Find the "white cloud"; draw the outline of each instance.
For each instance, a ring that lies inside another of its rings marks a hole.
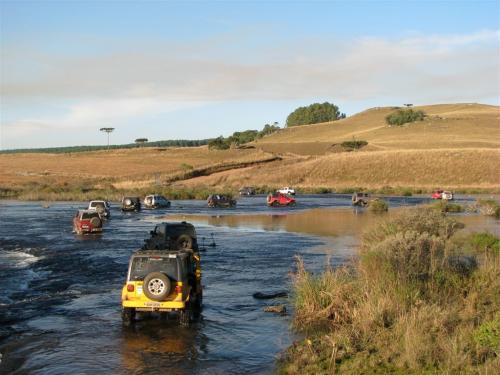
[[[40,51],[4,46],[2,59],[1,94],[10,101],[22,102],[33,97],[48,101],[72,101],[63,116],[40,116],[8,115],[17,119],[8,123],[2,122],[4,135],[19,132],[31,133],[38,128],[65,128],[95,126],[124,119],[138,118],[148,114],[158,114],[199,105],[205,102],[239,100],[292,100],[315,97],[333,97],[349,102],[378,99],[382,105],[385,98],[399,97],[415,102],[478,101],[499,96],[500,47],[500,30],[483,30],[475,33],[459,35],[420,35],[391,39],[367,37],[349,41],[329,40],[294,40],[293,44],[272,46],[264,45],[240,55],[241,45],[210,42],[211,50],[202,41],[191,45],[131,45],[119,51],[83,57],[50,56]],[[3,106],[2,112],[10,109]]]

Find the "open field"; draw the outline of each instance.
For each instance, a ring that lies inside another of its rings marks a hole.
[[[255,186],[265,190],[284,185],[291,185],[307,191],[323,188],[339,191],[354,189],[384,190],[389,187],[396,191],[429,191],[440,187],[459,191],[500,192],[500,107],[472,104],[452,104],[416,107],[428,115],[424,121],[412,123],[399,127],[388,127],[384,119],[394,108],[373,108],[336,122],[288,128],[261,139],[245,148],[225,150],[209,150],[206,146],[189,148],[152,148],[57,154],[0,154],[0,191],[2,196],[26,199],[71,199],[73,192],[88,193],[99,190],[105,195],[114,197],[138,189],[171,192],[176,190],[205,191],[215,190],[235,191],[242,186]],[[340,147],[340,142],[365,139],[369,144],[361,150],[347,152]]]

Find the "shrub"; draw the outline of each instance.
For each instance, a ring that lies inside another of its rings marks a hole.
[[[387,212],[389,207],[385,200],[379,199],[373,199],[375,200],[371,200],[368,205],[368,211],[376,213]]]
[[[500,255],[500,241],[497,237],[492,234],[487,232],[481,233],[475,233],[470,236],[469,242],[473,248],[476,252],[486,252],[490,251]]]
[[[433,208],[440,211],[444,213],[457,213],[462,212],[465,210],[464,209],[461,205],[444,201],[438,201],[433,204],[432,207]]]
[[[477,205],[481,214],[489,216],[495,216],[496,218],[500,218],[500,203],[495,200],[491,199],[480,199],[477,201]]]
[[[350,268],[344,267],[333,269],[329,267],[320,275],[313,275],[305,270],[301,258],[297,264],[297,271],[294,277],[295,326],[306,332],[306,339],[295,343],[287,352],[280,365],[279,373],[296,374],[356,374],[360,373],[379,374],[495,373],[498,367],[499,335],[498,293],[499,281],[498,257],[494,254],[478,262],[474,256],[463,255],[450,237],[458,228],[455,221],[438,211],[426,208],[407,210],[378,224],[363,237],[359,260]]]
[[[225,150],[230,148],[230,144],[224,137],[220,136],[208,142],[208,148],[211,149],[221,150]]]
[[[478,327],[475,331],[473,336],[475,342],[483,348],[494,353],[498,357],[500,354],[500,314],[497,314],[497,317],[493,320],[485,322]]]
[[[355,150],[360,149],[368,144],[368,142],[367,141],[359,140],[358,141],[354,140],[352,141],[346,141],[341,143],[341,146],[346,149],[349,150]]]
[[[409,123],[417,121],[421,121],[425,118],[425,113],[419,110],[415,111],[412,109],[402,109],[397,111],[386,116],[386,122],[390,125],[395,125],[400,126],[406,123]]]

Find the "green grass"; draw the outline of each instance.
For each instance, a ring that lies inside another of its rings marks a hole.
[[[368,209],[370,212],[377,213],[387,212],[389,207],[386,201],[382,199],[375,199],[371,201],[370,201],[368,205]]]
[[[434,203],[431,207],[444,213],[459,213],[464,211],[464,207],[458,204],[440,200]]]
[[[294,343],[282,356],[278,368],[279,374],[386,374],[483,374],[494,373],[498,367],[498,298],[500,287],[499,256],[497,252],[466,252],[466,248],[482,246],[493,241],[491,235],[477,234],[456,239],[457,232],[462,226],[439,211],[429,208],[407,210],[378,224],[363,236],[358,259],[348,266],[326,269],[323,273],[314,275],[305,270],[302,260],[298,259],[296,272],[293,279],[295,312],[293,321],[295,329],[303,332],[305,339]]]

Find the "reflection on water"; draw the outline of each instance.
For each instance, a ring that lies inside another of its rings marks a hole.
[[[363,209],[356,208],[338,209],[317,208],[309,210],[277,214],[218,215],[216,216],[194,215],[169,215],[161,219],[175,221],[186,220],[199,224],[214,226],[224,226],[232,228],[245,228],[269,231],[279,231],[299,233],[321,236],[329,236],[333,237],[358,235],[368,226],[377,221],[387,216],[387,214],[372,214]]]
[[[246,228],[255,230],[293,232],[326,237],[353,236],[358,237],[367,228],[371,227],[377,222],[385,219],[399,212],[405,208],[396,208],[387,213],[371,213],[362,208],[318,208],[308,210],[276,214],[217,215],[212,216],[202,215],[169,215],[161,218],[161,220],[179,221],[186,220],[199,224],[213,226],[222,226],[232,228]],[[497,234],[500,228],[499,221],[492,217],[477,215],[460,214],[462,215],[450,215],[457,220],[466,224],[467,231],[489,231]]]
[[[147,373],[162,368],[168,369],[168,374],[185,374],[189,368],[191,361],[196,361],[199,351],[205,352],[207,338],[202,335],[196,323],[189,328],[180,327],[176,319],[166,320],[163,316],[159,319],[155,317],[146,317],[134,326],[123,329],[121,339],[121,365],[126,373]]]

